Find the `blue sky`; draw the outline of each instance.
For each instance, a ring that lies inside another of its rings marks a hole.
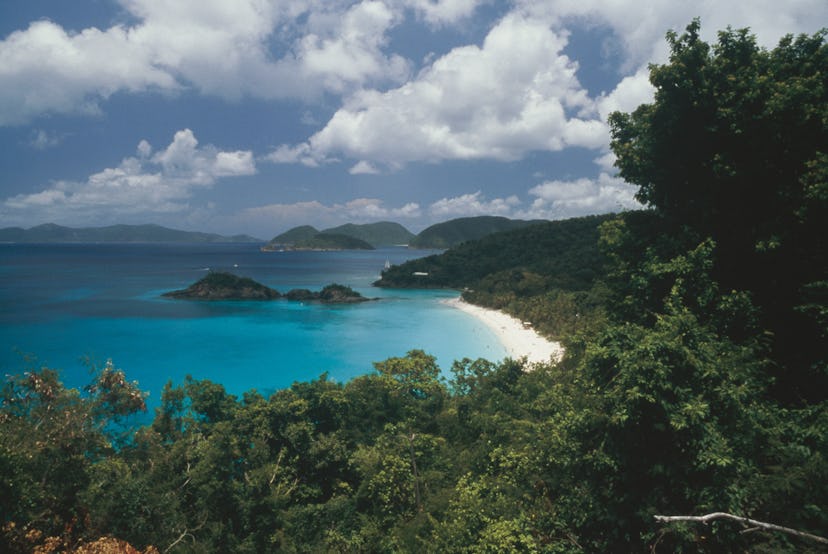
[[[502,2],[479,0],[3,0],[0,13],[0,226],[31,226],[47,222],[78,226],[152,222],[176,228],[270,237],[300,223],[326,227],[348,222],[398,221],[414,231],[451,218],[482,214],[553,219],[634,208],[634,188],[615,177],[605,116],[617,109],[628,111],[652,98],[646,64],[666,61],[665,32],[680,31],[695,17],[701,17],[703,36],[710,41],[724,27],[751,27],[761,45],[772,47],[787,33],[812,33],[828,21],[828,1],[704,0],[547,0]]]

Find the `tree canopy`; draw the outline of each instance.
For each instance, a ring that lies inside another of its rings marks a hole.
[[[813,344],[826,344],[826,316],[816,306],[828,299],[828,260],[825,255],[828,232],[828,49],[825,29],[813,35],[785,36],[774,50],[761,49],[747,29],[722,31],[712,46],[699,38],[700,23],[696,19],[681,36],[673,32],[666,35],[672,52],[668,64],[651,66],[651,81],[656,90],[654,103],[642,105],[630,114],[611,114],[612,146],[622,178],[640,187],[636,198],[657,209],[676,232],[685,228],[716,241],[714,275],[724,287],[748,290],[762,307],[763,325],[774,334],[776,354],[797,368],[789,383],[802,391],[828,388],[824,375],[826,348],[814,350]],[[817,356],[802,357],[804,351]]]
[[[54,371],[44,368],[9,378],[0,395],[0,550],[14,552],[70,550],[106,535],[167,552],[821,552],[824,545],[808,537],[775,532],[773,526],[744,529],[743,522],[766,522],[824,537],[828,534],[828,400],[825,395],[828,298],[824,244],[828,173],[825,33],[782,40],[772,52],[760,49],[747,31],[724,30],[713,47],[700,40],[696,21],[682,35],[668,34],[672,55],[668,64],[651,67],[656,100],[630,114],[612,115],[613,145],[623,177],[641,186],[639,196],[652,210],[536,226],[494,236],[418,262],[437,278],[449,280],[454,266],[481,287],[480,301],[527,308],[540,297],[531,318],[549,318],[549,306],[585,306],[584,293],[602,315],[587,325],[566,325],[564,360],[530,367],[520,360],[457,360],[448,378],[424,349],[375,363],[374,371],[340,384],[322,376],[263,397],[253,390],[235,397],[217,383],[192,379],[166,387],[151,425],[124,427],[125,418],[144,407],[143,394],[109,363],[83,392],[64,388]],[[577,260],[561,230],[572,227],[590,239],[582,275],[563,275]],[[525,238],[534,236],[535,253],[525,247]]]

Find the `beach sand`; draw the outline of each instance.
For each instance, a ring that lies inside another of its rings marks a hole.
[[[555,361],[560,359],[563,353],[563,348],[559,343],[549,340],[538,334],[535,330],[525,327],[520,320],[497,310],[479,307],[468,303],[459,298],[442,301],[446,304],[461,310],[477,318],[495,333],[511,358],[518,359],[524,357],[531,363],[547,362],[551,359]]]

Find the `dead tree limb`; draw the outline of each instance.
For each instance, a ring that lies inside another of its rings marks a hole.
[[[828,539],[823,537],[794,529],[770,523],[755,520],[723,512],[716,512],[701,516],[666,516],[658,515],[654,516],[656,521],[665,523],[679,521],[701,522],[706,524],[711,521],[718,519],[725,519],[735,521],[754,528],[750,530],[761,529],[780,532],[807,539],[823,544],[828,544]]]
[[[180,542],[188,536],[194,540],[193,536],[186,528],[179,537],[164,550],[165,554],[167,553]]]

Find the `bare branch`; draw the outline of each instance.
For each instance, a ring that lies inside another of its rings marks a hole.
[[[281,449],[279,452],[275,467],[271,477],[268,484],[269,486],[273,484],[275,480],[280,467],[284,452],[284,449]]]
[[[767,530],[780,532],[807,539],[823,544],[828,544],[828,539],[820,536],[789,528],[770,523],[755,520],[723,512],[716,512],[701,516],[666,516],[658,515],[654,516],[657,522],[664,522],[685,521],[706,523],[718,519],[727,519],[741,523],[746,526]]]
[[[168,552],[180,542],[188,536],[194,540],[193,536],[186,528],[179,537],[164,550],[165,554]]]

